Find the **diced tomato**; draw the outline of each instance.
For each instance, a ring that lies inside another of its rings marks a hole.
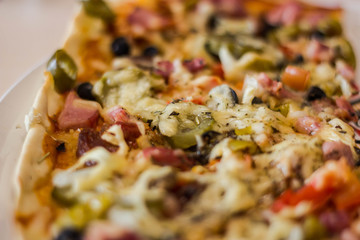
[[[203,97],[199,97],[201,96],[197,97],[193,97],[191,101],[192,102],[199,105],[204,105],[204,101]]]
[[[317,209],[325,204],[329,201],[333,201],[338,209],[342,210],[351,208],[360,205],[360,181],[347,164],[344,158],[338,161],[329,161],[322,167],[313,173],[310,179],[310,182],[299,190],[295,192],[291,190],[286,191],[273,203],[272,210],[277,213],[287,206],[295,206],[303,201],[309,201],[312,205],[313,209]]]
[[[219,78],[223,79],[225,78],[223,68],[221,63],[216,63],[218,64],[214,64],[212,67],[212,73],[216,76],[221,77]]]
[[[357,179],[353,179],[351,184],[348,184],[335,195],[333,200],[338,210],[339,209],[347,209],[356,206],[360,205],[360,183]]]
[[[330,187],[330,189],[324,189],[320,190],[316,189],[313,185],[307,185],[295,192],[291,190],[288,190],[283,193],[280,197],[280,198],[275,201],[272,207],[273,212],[278,212],[284,208],[286,206],[295,206],[301,202],[304,201],[310,202],[312,205],[313,209],[316,209],[324,205],[329,199],[330,198],[333,191]]]
[[[295,90],[301,91],[305,90],[309,82],[310,78],[310,72],[298,67],[292,66],[287,66],[283,74],[281,79],[284,84]]]
[[[220,85],[222,83],[220,78],[219,78],[215,76],[202,76],[204,77],[200,77],[191,82],[191,84],[195,87],[199,88],[204,91],[207,92],[208,92],[213,88]]]

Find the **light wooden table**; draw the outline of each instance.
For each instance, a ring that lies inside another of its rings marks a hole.
[[[57,48],[61,47],[68,26],[74,13],[74,8],[80,1],[72,0],[0,0],[0,98],[4,95],[7,90],[17,81],[33,68],[48,59]]]

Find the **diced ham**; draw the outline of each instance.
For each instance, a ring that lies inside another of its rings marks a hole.
[[[112,123],[121,122],[128,122],[130,120],[130,116],[125,109],[119,106],[115,106],[107,111],[107,115],[108,115]]]
[[[231,17],[235,18],[244,17],[246,14],[243,2],[243,0],[210,0],[210,2],[214,5],[215,9],[216,12],[221,15],[227,17]]]
[[[326,18],[327,15],[325,13],[321,12],[314,12],[316,13],[312,13],[308,15],[304,18],[308,24],[309,24],[312,29],[315,28],[316,28],[320,21],[321,21],[325,18]]]
[[[319,120],[313,117],[305,116],[307,117],[302,117],[298,119],[297,120],[294,126],[297,131],[304,134],[313,135],[317,133],[321,126]]]
[[[335,114],[338,116],[339,116],[344,119],[349,120],[357,121],[358,118],[354,109],[350,103],[343,97],[340,97],[335,100],[338,109],[335,110]]]
[[[359,240],[359,236],[350,229],[346,229],[342,231],[340,236],[340,240]]]
[[[191,60],[185,60],[183,63],[183,64],[191,73],[195,73],[201,70],[205,67],[205,60],[202,58],[195,58]]]
[[[138,127],[136,123],[130,122],[124,122],[120,121],[115,124],[120,125],[123,132],[125,141],[129,144],[132,145],[136,143],[136,139],[141,136],[141,134]]]
[[[316,62],[324,62],[322,61],[328,62],[332,60],[334,56],[334,54],[332,50],[327,46],[315,39],[313,39],[309,44],[306,49],[306,51],[305,53],[308,59],[309,59]]]
[[[152,30],[159,30],[169,26],[171,22],[170,23],[170,19],[167,18],[158,14],[158,13],[152,11],[144,8],[136,8],[128,17],[128,22],[131,26],[134,33],[141,35],[146,34],[147,31]]]
[[[336,64],[336,69],[337,73],[338,73],[343,77],[349,81],[353,81],[355,78],[355,72],[354,68],[342,61],[337,61]]]
[[[334,233],[338,233],[345,229],[349,226],[350,222],[350,219],[348,214],[344,211],[328,211],[321,214],[320,213],[319,219],[323,226],[324,225],[329,232]]]
[[[283,84],[280,82],[275,81],[269,78],[265,73],[261,73],[257,78],[258,83],[268,92],[272,95],[281,98],[298,98],[293,93],[283,87]]]
[[[260,85],[269,92],[273,95],[279,95],[279,94],[282,89],[283,88],[282,83],[275,81],[269,78],[265,73],[261,73],[258,77],[257,80]]]
[[[99,113],[97,103],[91,101],[80,99],[74,91],[71,91],[66,98],[64,108],[60,114],[58,120],[58,126],[61,130],[81,128],[89,128],[95,126],[99,116]]]
[[[157,65],[154,72],[159,75],[167,79],[169,78],[174,69],[174,68],[173,64],[169,61],[160,61],[156,63],[158,64]]]
[[[125,141],[130,145],[132,145],[136,144],[136,139],[141,136],[141,134],[137,124],[131,118],[127,111],[123,108],[119,106],[118,106],[111,108],[107,113],[111,122],[121,126],[123,133]]]
[[[143,155],[144,153],[145,158],[151,159],[151,161],[155,164],[162,166],[169,166],[173,167],[178,168],[181,170],[189,170],[194,164],[194,162],[187,158],[187,157],[183,151],[179,149],[174,150],[172,149],[165,148],[159,147],[151,147],[143,150]]]
[[[106,149],[110,152],[115,152],[117,151],[119,147],[112,144],[106,141],[101,138],[101,133],[93,129],[86,128],[82,130],[81,131],[78,138],[78,142],[77,151],[76,153],[78,157],[82,156],[85,153],[93,148],[100,146],[105,148]]]
[[[100,222],[96,222],[92,224],[87,228],[84,238],[84,240],[140,240],[143,238],[141,238],[136,234],[132,232],[110,223],[104,222],[105,223]]]
[[[323,99],[318,99],[314,101],[311,102],[312,107],[318,114],[326,108],[328,108],[335,109],[335,105],[333,103],[331,99],[327,98],[321,98]]]
[[[271,11],[266,15],[266,19],[270,24],[275,25],[289,25],[293,24],[299,19],[302,9],[301,5],[299,3],[295,2],[288,2],[276,8]]]
[[[354,160],[350,146],[338,141],[339,142],[332,141],[328,141],[323,143],[322,148],[324,160],[340,160],[343,156],[346,159],[349,166],[353,167],[355,163],[354,164]]]

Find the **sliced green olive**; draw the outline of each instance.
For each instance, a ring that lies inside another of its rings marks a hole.
[[[254,154],[257,150],[257,145],[253,142],[249,141],[237,140],[233,139],[229,141],[229,145],[228,145],[231,150],[235,152],[238,151],[245,151],[251,154]]]
[[[301,32],[301,30],[298,25],[288,25],[290,26],[286,26],[279,28],[275,31],[270,33],[271,34],[267,37],[270,39],[275,42],[281,43],[297,38],[298,36]]]
[[[176,135],[169,137],[169,140],[172,146],[176,148],[180,148],[185,149],[195,145],[197,144],[196,138],[197,134],[199,136],[205,132],[210,130],[214,122],[213,118],[210,115],[204,114],[197,116],[195,118],[196,127],[192,129],[180,129]]]
[[[72,206],[57,220],[60,225],[73,225],[80,228],[84,227],[88,222],[94,219],[103,218],[109,208],[113,202],[110,196],[103,194],[92,197],[88,202],[83,203],[79,203]]]
[[[249,39],[245,40],[240,40],[233,36],[210,36],[208,40],[205,44],[204,47],[207,52],[210,55],[215,58],[218,59],[218,57],[219,51],[222,46],[226,46],[235,58],[239,58],[240,57],[244,54],[248,52],[260,52],[263,50],[257,46],[253,46],[251,41]]]
[[[239,129],[235,129],[235,134],[239,136],[244,135],[248,135],[252,133],[252,129],[251,126],[250,126],[243,128]]]
[[[106,22],[111,22],[115,19],[115,15],[113,12],[103,0],[82,0],[82,2],[85,12],[89,15],[94,17],[99,18],[105,21]]]
[[[313,216],[310,216],[305,219],[303,227],[304,230],[305,240],[317,239],[321,239],[325,237],[326,235],[326,231],[324,227],[320,222],[317,217]]]
[[[282,104],[274,108],[273,110],[276,111],[280,112],[284,117],[288,117],[287,116],[289,112],[289,104],[285,103],[287,104]]]
[[[267,58],[263,56],[256,53],[250,52],[245,54],[241,57],[241,58],[238,64],[241,69],[245,70],[261,72],[262,71],[270,71],[276,69],[276,66],[274,62]]]
[[[333,18],[327,18],[319,23],[318,28],[318,30],[326,36],[337,36],[342,34],[342,27],[340,22]]]
[[[336,57],[338,57],[343,59],[354,68],[356,67],[356,59],[354,51],[349,41],[343,38],[340,38],[336,40],[336,42],[335,49],[334,47]]]
[[[68,207],[74,205],[76,202],[76,198],[69,193],[68,189],[64,188],[66,189],[62,188],[54,187],[54,188],[51,194],[52,197],[59,205]]]
[[[47,64],[47,70],[52,74],[54,81],[54,86],[56,91],[60,93],[62,93],[68,91],[73,88],[76,82],[77,72],[77,67],[74,61],[73,60],[64,50],[61,49],[56,51]]]

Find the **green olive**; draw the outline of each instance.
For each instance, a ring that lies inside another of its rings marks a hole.
[[[54,86],[56,91],[60,93],[62,93],[68,91],[73,88],[76,82],[77,72],[77,67],[75,63],[72,59],[64,50],[60,49],[61,50],[57,50],[47,63],[47,70],[52,74],[54,81]]]
[[[68,207],[73,206],[76,202],[77,201],[75,197],[70,193],[69,192],[67,188],[62,188],[54,187],[51,194],[52,197],[59,205]]]
[[[280,112],[284,117],[287,117],[288,113],[289,113],[290,107],[288,103],[286,103],[275,107],[273,110],[276,111]]]
[[[208,54],[216,59],[218,58],[219,51],[222,46],[226,46],[235,58],[239,58],[244,54],[248,52],[261,52],[263,49],[258,46],[252,42],[248,39],[244,40],[245,39],[238,38],[235,36],[210,36],[206,43],[205,43],[204,47]]]
[[[197,141],[196,140],[196,136],[199,135],[199,136],[205,132],[210,130],[214,122],[213,118],[209,115],[205,114],[201,114],[201,115],[195,117],[195,122],[197,126],[195,128],[191,129],[180,129],[176,135],[169,137],[169,141],[172,146],[176,148],[180,148],[185,149],[190,147],[196,145]]]
[[[305,220],[303,226],[304,233],[305,237],[306,240],[317,239],[322,239],[326,236],[326,232],[325,228],[320,222],[317,217],[313,216],[308,216]]]
[[[257,146],[254,142],[248,141],[238,140],[232,139],[231,141],[230,139],[229,145],[228,145],[231,150],[235,152],[240,151],[245,151],[251,154],[254,154],[257,150]]]
[[[113,12],[103,0],[82,0],[82,2],[85,12],[89,15],[93,17],[99,18],[105,21],[106,22],[111,22],[115,19],[115,15]]]
[[[326,36],[337,36],[342,34],[342,27],[340,22],[335,19],[331,18],[327,18],[319,23],[318,28],[318,30]]]
[[[356,66],[356,59],[354,51],[349,41],[343,38],[337,38],[339,39],[335,40],[336,42],[335,49],[334,47],[336,57],[338,57],[343,59],[350,65],[355,68]]]

